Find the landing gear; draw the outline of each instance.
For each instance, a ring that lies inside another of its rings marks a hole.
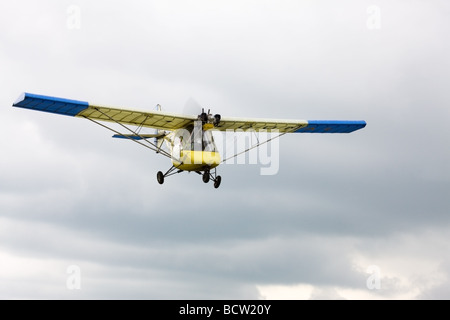
[[[175,172],[174,172],[177,168],[174,166],[172,166],[164,175],[160,170],[157,174],[157,179],[158,183],[162,185],[164,183],[165,177],[167,177],[181,172],[184,170],[179,170]]]
[[[208,183],[209,181],[213,181],[214,183],[214,188],[219,188],[221,184],[221,176],[217,175],[216,169],[215,168],[212,174],[210,168],[207,168],[203,173],[199,171],[195,171],[200,175],[202,175],[202,179],[204,183]],[[169,176],[177,174],[184,171],[174,166],[173,166],[165,173],[164,173],[160,171],[157,173],[157,180],[160,185],[164,184],[165,178]]]
[[[208,183],[209,181],[213,181],[214,183],[214,188],[219,188],[221,183],[221,176],[218,176],[215,168],[214,170],[214,174],[211,173],[210,169],[206,169],[203,174],[199,173],[201,172],[196,172],[202,176],[202,179],[204,183]]]
[[[203,175],[202,178],[202,179],[204,183],[208,183],[210,179],[210,171],[208,170],[206,170]]]
[[[221,183],[221,176],[217,176],[215,180],[214,181],[214,188],[217,188],[215,189],[219,188],[219,187]]]
[[[162,185],[164,182],[164,175],[160,170],[157,174],[157,179],[158,183]]]

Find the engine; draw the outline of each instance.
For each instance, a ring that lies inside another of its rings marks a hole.
[[[211,124],[215,127],[219,126],[221,119],[221,115],[217,114],[216,114],[213,116],[210,112],[210,110],[208,110],[208,113],[204,112],[204,109],[202,109],[202,113],[198,116],[198,119],[200,122],[201,120],[203,125],[210,124]]]

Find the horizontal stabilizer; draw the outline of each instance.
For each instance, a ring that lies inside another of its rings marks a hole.
[[[119,135],[117,134],[112,137],[114,138],[124,139],[141,140],[153,138],[162,138],[166,136],[166,134],[162,133],[158,133],[160,134],[142,134],[138,135],[130,134],[123,134]]]

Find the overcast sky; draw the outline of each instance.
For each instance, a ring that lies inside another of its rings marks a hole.
[[[41,1],[19,0],[0,3],[0,299],[450,299],[450,285],[450,76],[450,4],[446,0],[244,1]],[[129,141],[111,139],[111,133],[89,121],[10,107],[23,91],[149,111],[159,104],[168,112],[185,113],[190,98],[221,116],[307,119],[366,120],[366,129],[344,135],[296,134],[283,136],[279,143],[279,174],[261,176],[261,165],[224,165],[217,168],[223,179],[219,190],[203,183],[197,174],[184,174],[168,178],[162,187],[156,180],[156,172],[168,170],[171,162]]]

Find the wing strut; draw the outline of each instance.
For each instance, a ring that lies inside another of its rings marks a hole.
[[[173,159],[172,155],[166,151],[149,141],[143,137],[137,132],[134,131],[123,124],[115,120],[111,117],[103,112],[98,108],[93,108],[97,111],[103,115],[111,120],[140,138],[148,143],[150,146],[146,145],[135,140],[130,137],[129,139],[138,143],[144,146],[157,153],[160,153],[165,156],[171,159]],[[117,134],[121,134],[114,130],[104,125],[101,126],[105,127]],[[96,122],[95,120],[89,119],[90,120]],[[180,159],[175,159],[178,160]]]
[[[94,123],[99,125],[121,136],[124,136],[124,138],[128,139],[137,143],[153,151],[158,152],[158,150],[152,147],[153,145],[152,143],[147,140],[145,140],[143,137],[143,140],[147,141],[147,143],[151,144],[152,146],[147,145],[143,143],[125,135],[124,135],[118,131],[111,128],[95,120],[82,116],[84,118],[93,122]],[[169,158],[173,158],[165,151],[163,152],[159,152],[163,155]]]
[[[134,135],[137,136],[148,143],[150,145],[147,145],[128,136],[124,135],[118,131],[110,127],[90,118],[83,116],[82,117],[95,123],[115,133],[143,146],[157,153],[159,153],[171,159],[174,158],[168,152],[155,145],[149,141],[144,137],[141,136],[136,132],[119,122],[115,120],[111,117],[100,110],[96,108],[94,109],[99,112],[106,117],[112,121],[118,124],[124,128],[129,131]]]
[[[244,154],[260,146],[268,143],[273,140],[277,139],[286,134],[290,132],[282,132],[277,136],[269,139],[263,142],[259,143],[259,142],[255,145],[243,151],[232,156],[228,158],[223,160],[222,163],[224,163],[227,161],[237,157],[240,155]],[[258,137],[257,140],[259,141]]]

